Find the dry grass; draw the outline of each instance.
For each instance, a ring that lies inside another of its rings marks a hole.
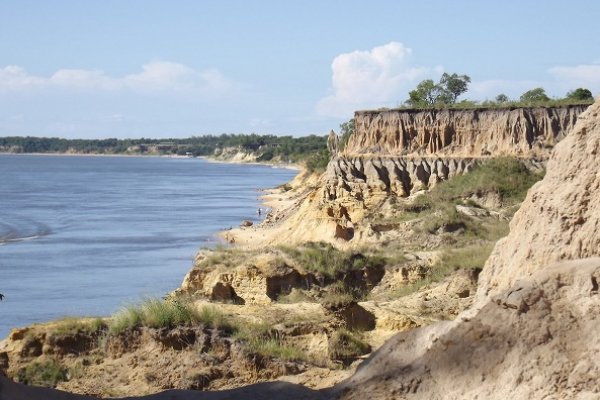
[[[285,360],[294,360],[299,361],[308,359],[306,354],[289,343],[282,336],[280,332],[272,328],[269,324],[241,323],[237,327],[234,337],[243,342],[248,351],[258,354],[264,357],[277,358]]]

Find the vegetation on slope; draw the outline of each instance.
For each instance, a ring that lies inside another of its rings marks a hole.
[[[125,307],[112,317],[109,327],[109,332],[115,334],[128,330],[144,326],[152,328],[173,328],[177,326],[182,326],[201,325],[216,329],[222,329],[231,328],[231,324],[227,321],[219,310],[213,307],[203,307],[199,309],[195,307],[192,303],[184,299],[169,300],[165,301],[157,299],[148,299],[141,303]]]
[[[469,172],[440,183],[430,190],[412,199],[403,201],[395,198],[389,199],[391,211],[385,214],[373,213],[371,223],[381,226],[395,226],[401,230],[410,229],[414,235],[412,250],[424,250],[428,242],[440,252],[439,260],[422,278],[403,287],[390,294],[391,298],[410,294],[428,284],[440,281],[458,269],[481,269],[493,248],[496,241],[507,234],[509,221],[531,186],[543,177],[543,173],[529,170],[522,162],[514,158],[497,158],[478,165]],[[487,199],[492,199],[493,211],[480,205]],[[384,249],[389,254],[391,249]],[[476,215],[469,215],[470,211]]]

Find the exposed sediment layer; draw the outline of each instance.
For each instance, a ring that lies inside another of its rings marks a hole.
[[[414,158],[398,157],[340,157],[331,160],[323,178],[324,184],[324,195],[326,200],[333,200],[345,197],[349,194],[358,200],[376,192],[383,192],[404,197],[409,195],[416,190],[421,190],[454,176],[468,172],[478,161],[472,158],[455,158],[421,157]]]
[[[345,149],[346,155],[357,154],[400,155],[424,156],[431,155],[451,157],[471,157],[507,155],[533,158],[547,157],[550,149],[573,127],[578,117],[588,106],[583,105],[556,107],[531,107],[496,109],[488,109],[402,110],[360,111],[355,113],[356,132],[350,139]]]

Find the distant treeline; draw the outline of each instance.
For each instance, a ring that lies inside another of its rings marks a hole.
[[[227,149],[237,149],[241,151],[254,154],[260,162],[276,161],[294,163],[306,163],[309,169],[322,169],[329,159],[329,155],[327,151],[327,137],[313,135],[301,137],[266,135],[220,134],[194,137],[182,139],[113,139],[72,139],[29,137],[0,137],[0,152],[23,153],[70,153],[93,154],[142,154],[205,156],[212,156],[220,153]]]

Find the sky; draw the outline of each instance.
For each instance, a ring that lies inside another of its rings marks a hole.
[[[486,100],[503,93],[516,100],[524,91],[542,86],[550,97],[561,97],[578,86],[590,89],[595,96],[600,95],[600,2],[596,0],[545,1],[403,0],[309,0],[299,1],[269,0],[85,0],[0,0],[0,136],[37,136],[75,138],[159,138],[228,133],[252,133],[286,135],[325,134],[353,116],[354,110],[398,106],[407,99],[409,91],[425,78],[437,81],[443,72],[470,75],[472,84],[461,99]]]

